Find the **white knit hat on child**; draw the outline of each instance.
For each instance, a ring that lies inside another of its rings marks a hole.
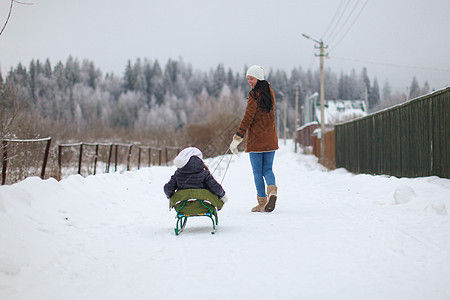
[[[265,70],[262,66],[252,65],[247,71],[246,77],[247,76],[251,76],[259,80],[265,80],[265,74],[266,74]]]
[[[202,159],[202,153],[198,148],[194,147],[189,147],[184,149],[177,155],[177,156],[174,160],[174,164],[177,168],[181,168],[185,166],[189,161],[192,156],[196,156]]]

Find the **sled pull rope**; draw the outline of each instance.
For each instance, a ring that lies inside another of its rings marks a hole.
[[[223,182],[228,169],[231,161],[232,159],[233,153],[230,154],[232,154],[229,160],[226,168],[224,174],[220,183],[222,185]],[[227,150],[222,156],[222,157],[216,166],[212,173],[213,175],[215,171],[216,171],[218,167],[221,163],[223,159],[224,159],[226,154],[227,154],[229,150],[230,151],[228,148]]]
[[[221,186],[223,182],[228,169],[231,162],[231,161],[233,154],[231,155],[226,168],[223,176],[221,182]]]

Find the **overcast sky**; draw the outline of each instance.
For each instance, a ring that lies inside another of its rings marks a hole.
[[[450,0],[319,0],[301,1],[275,0],[271,1],[259,0],[179,0],[20,0],[34,5],[14,4],[10,20],[4,32],[0,37],[0,66],[3,74],[20,62],[27,67],[32,59],[44,61],[48,57],[54,66],[59,60],[65,62],[69,55],[79,59],[90,59],[105,74],[109,71],[121,76],[128,60],[134,61],[138,58],[158,59],[163,68],[169,58],[182,59],[197,69],[207,71],[222,62],[226,69],[231,68],[235,71],[243,71],[245,65],[259,64],[269,69],[283,69],[289,74],[294,67],[317,70],[319,66],[319,58],[314,56],[314,42],[301,36],[302,32],[317,40],[323,39],[330,58],[325,60],[325,66],[337,73],[349,73],[353,68],[359,73],[366,66],[371,81],[376,77],[381,88],[388,79],[393,89],[405,91],[415,75],[421,87],[427,79],[432,90],[450,85]],[[0,0],[0,22],[2,27],[9,12],[10,0]]]

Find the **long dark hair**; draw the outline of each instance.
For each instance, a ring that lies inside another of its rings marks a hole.
[[[270,88],[270,86],[268,82],[264,80],[258,80],[255,86],[249,93],[249,95],[253,97],[257,101],[258,105],[263,111],[264,112],[268,113],[272,110],[273,106],[273,103],[274,99],[272,98],[272,94]]]

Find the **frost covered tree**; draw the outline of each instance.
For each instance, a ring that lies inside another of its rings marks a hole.
[[[52,76],[52,69],[51,64],[49,59],[47,58],[44,64],[43,69],[43,74],[46,76],[44,77],[51,78]]]
[[[364,84],[365,94],[367,95],[367,99],[371,98],[370,97],[371,91],[371,85],[370,80],[368,76],[366,67],[364,67],[361,75],[363,84]]]
[[[89,62],[88,60],[83,60],[81,66],[81,77],[84,84],[93,89],[95,89],[101,76],[101,71],[95,68],[95,66],[93,62]]]
[[[348,75],[345,74],[341,72],[338,85],[338,98],[341,99],[350,99],[350,92],[349,79]]]
[[[37,90],[38,88],[36,83],[38,75],[39,75],[39,67],[36,65],[39,64],[39,60],[37,63],[33,60],[30,62],[29,71],[29,75],[28,77],[29,81],[30,95],[33,105],[37,105],[37,96],[38,92]]]
[[[69,56],[64,69],[64,73],[66,80],[66,82],[69,88],[73,88],[77,83],[81,82],[82,78],[81,73],[81,69],[79,61],[71,56]]]
[[[379,102],[380,100],[380,95],[378,83],[377,79],[375,78],[373,82],[373,84],[370,90],[371,90],[371,93],[370,93],[368,98],[369,106],[370,109],[374,108]]]
[[[165,67],[163,77],[163,81],[165,89],[165,91],[172,93],[174,92],[174,87],[176,83],[178,72],[178,62],[171,59],[169,59]]]
[[[58,61],[53,69],[49,59],[42,63],[38,60],[31,60],[28,70],[20,63],[4,77],[4,83],[10,83],[18,100],[26,104],[30,112],[58,126],[73,126],[75,130],[87,131],[90,126],[104,126],[113,129],[119,128],[125,132],[131,129],[152,132],[157,129],[174,132],[192,123],[203,123],[213,116],[221,113],[239,116],[244,111],[247,96],[250,89],[245,78],[247,66],[235,74],[230,68],[226,72],[223,63],[207,72],[196,70],[181,60],[169,59],[163,71],[157,59],[153,63],[146,59],[128,60],[123,73],[119,77],[110,72],[104,77],[91,61],[84,59],[80,65],[79,60],[70,56],[65,63]],[[267,79],[274,89],[278,104],[287,99],[288,109],[288,123],[293,129],[296,87],[300,86],[299,105],[308,96],[320,90],[320,74],[318,70],[304,70],[300,67],[295,67],[289,73],[284,70],[268,70]],[[371,103],[378,103],[377,108],[383,105],[387,97],[384,88],[381,103],[376,78],[371,86],[366,68],[359,76],[354,69],[348,74],[344,73],[336,74],[330,69],[325,69],[325,86],[326,98],[363,99],[366,86],[370,96]],[[429,89],[427,82],[419,92],[426,93]],[[392,101],[407,97],[397,93]]]
[[[237,89],[238,87],[238,82],[236,78],[235,80],[235,76],[232,69],[230,68],[229,67],[226,77],[226,82],[228,86],[232,89]]]
[[[391,97],[392,91],[391,87],[388,81],[385,81],[384,85],[383,86],[382,93],[381,102],[389,102],[391,101]]]
[[[430,93],[430,88],[428,82],[429,81],[425,81],[424,85],[421,90],[421,94],[424,95]]]
[[[151,81],[151,86],[152,94],[155,98],[155,100],[154,104],[159,105],[163,104],[164,99],[165,89],[163,80],[162,75],[163,75],[162,70],[158,61],[157,59],[153,65],[153,75]]]
[[[223,87],[226,83],[226,79],[225,70],[223,64],[219,64],[214,72],[212,72],[212,76],[211,74],[212,79],[210,83],[209,90],[209,94],[217,98],[219,95]]]
[[[142,93],[146,93],[147,89],[147,83],[143,70],[142,64],[140,58],[139,60],[138,58],[133,67],[133,75],[135,79],[135,83],[132,90]]]
[[[135,87],[137,79],[136,79],[131,62],[131,60],[128,60],[125,70],[123,80],[123,86],[125,91],[133,91]]]
[[[409,89],[409,98],[412,99],[420,96],[421,94],[421,90],[420,88],[417,80],[416,77],[413,77],[413,79],[411,83],[411,85]]]

